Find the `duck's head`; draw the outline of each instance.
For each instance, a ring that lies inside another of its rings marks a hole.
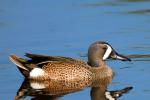
[[[88,52],[88,63],[92,66],[100,66],[102,62],[103,62],[107,59],[111,59],[110,58],[117,60],[127,61],[131,61],[130,59],[118,53],[113,49],[111,45],[105,42],[99,41],[96,42],[90,45]]]

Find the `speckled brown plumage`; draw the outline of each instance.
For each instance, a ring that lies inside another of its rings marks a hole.
[[[62,82],[67,86],[71,88],[72,87],[81,87],[79,88],[90,85],[92,81],[93,77],[93,73],[90,71],[90,67],[86,64],[84,64],[81,66],[78,65],[78,63],[70,62],[61,62],[53,61],[55,62],[50,62],[43,66],[42,68],[45,72],[45,75],[42,77],[37,77],[39,81],[40,80],[48,80],[48,79],[55,82],[55,81]],[[37,79],[30,77],[31,79],[36,80],[37,80]]]

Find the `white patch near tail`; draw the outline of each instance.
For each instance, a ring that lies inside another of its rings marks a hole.
[[[43,69],[39,68],[33,68],[35,69],[31,70],[30,75],[30,77],[33,77],[44,76],[44,72],[45,73]]]
[[[114,100],[116,99],[112,97],[110,93],[111,92],[105,92],[105,95],[108,100]]]
[[[107,59],[111,53],[112,51],[112,49],[109,45],[105,44],[107,47],[107,49],[103,57],[103,60]]]
[[[44,85],[45,84],[35,82],[31,82],[30,85],[33,89],[43,89],[47,87]]]

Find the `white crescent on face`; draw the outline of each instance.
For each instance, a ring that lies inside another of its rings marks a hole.
[[[103,57],[103,60],[106,60],[110,55],[112,51],[112,49],[109,45],[105,44],[107,47],[107,49]]]

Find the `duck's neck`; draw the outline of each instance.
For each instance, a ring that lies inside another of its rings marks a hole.
[[[106,64],[105,61],[101,60],[95,60],[91,61],[88,61],[88,64],[93,67],[105,67]]]

